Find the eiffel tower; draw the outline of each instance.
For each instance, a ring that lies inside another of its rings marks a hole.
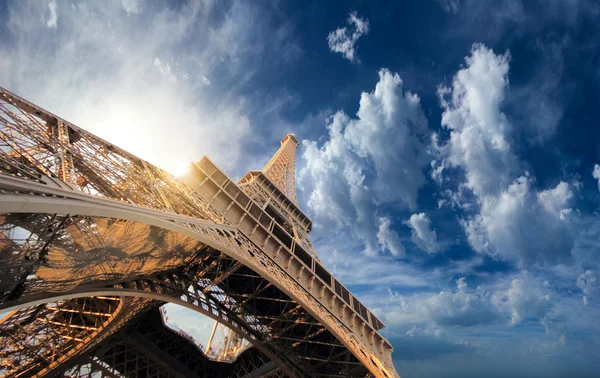
[[[379,332],[385,325],[322,265],[309,238],[312,222],[297,205],[295,189],[295,154],[299,142],[292,133],[281,139],[281,146],[263,170],[250,171],[236,184],[206,156],[190,165],[186,173],[178,178],[0,87],[0,312],[0,376],[14,377],[399,377],[392,363],[392,346]],[[212,319],[228,332],[228,348],[219,352],[224,358],[210,358],[192,337],[167,325],[162,308],[165,303],[175,303]]]

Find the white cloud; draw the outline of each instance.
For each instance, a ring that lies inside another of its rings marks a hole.
[[[431,253],[439,252],[440,248],[437,242],[437,236],[436,231],[431,229],[431,222],[425,213],[416,214],[415,212],[405,223],[411,228],[412,234],[412,240],[415,245],[424,251]]]
[[[140,5],[139,0],[121,0],[122,5],[125,10],[128,14],[132,14],[130,13],[136,14],[140,12]]]
[[[590,298],[597,298],[600,294],[600,283],[597,282],[597,278],[595,272],[589,269],[584,272],[578,276],[577,281],[577,285],[582,291],[585,295],[584,300],[586,304]]]
[[[544,322],[545,319],[551,307],[550,296],[541,285],[537,285],[525,275],[525,278],[520,278],[512,280],[510,287],[505,293],[501,293],[495,298],[497,305],[506,309],[510,314],[510,325],[516,325],[527,319],[536,319]]]
[[[46,25],[50,28],[56,28],[57,26],[57,21],[58,17],[57,12],[57,5],[56,0],[52,0],[48,5],[49,11],[50,11],[50,15]]]
[[[422,312],[437,325],[446,326],[471,326],[479,324],[487,324],[497,322],[501,319],[501,315],[491,303],[491,295],[481,287],[477,287],[474,292],[469,292],[467,284],[464,277],[456,281],[457,287],[455,292],[442,291],[438,294],[430,296],[420,303],[423,308]]]
[[[377,236],[379,232],[378,209],[388,206],[415,208],[419,188],[426,180],[421,170],[427,165],[429,158],[426,151],[429,132],[426,119],[422,113],[419,96],[402,91],[402,82],[399,76],[382,69],[379,73],[379,80],[373,92],[362,93],[357,118],[352,119],[342,112],[338,112],[328,120],[329,139],[320,147],[313,141],[304,141],[303,158],[307,164],[300,170],[299,179],[301,185],[309,194],[308,205],[316,221],[339,229],[347,227],[365,244],[365,252],[371,256],[377,253],[379,241]]]
[[[207,347],[215,321],[208,317],[190,309],[182,306],[171,303],[168,303],[164,305],[162,310],[166,313],[167,319],[167,324],[173,328],[184,332],[189,336],[190,336],[205,348]]]
[[[405,250],[403,246],[397,233],[390,229],[391,221],[386,217],[380,217],[379,220],[379,230],[377,234],[378,243],[382,251],[383,250],[388,250],[392,255],[397,256],[405,256]]]
[[[279,34],[281,41],[269,44],[269,50],[279,57],[277,44],[292,44],[274,25],[253,22],[259,11],[250,4],[237,3],[222,6],[216,18],[204,2],[191,2],[175,9],[169,8],[140,13],[140,17],[128,17],[120,2],[77,3],[60,9],[61,27],[51,35],[42,31],[37,18],[36,2],[19,1],[9,4],[7,29],[17,43],[0,45],[0,82],[14,92],[115,144],[174,173],[207,154],[222,168],[230,171],[237,168],[244,144],[251,133],[250,113],[255,105],[242,96],[240,88],[261,68],[261,57],[265,54],[264,35]],[[199,75],[190,76],[187,72],[201,72],[208,77],[219,76],[219,81],[227,84],[226,88],[209,87]],[[181,48],[192,43],[194,48]]]
[[[446,156],[445,163],[450,166],[463,168],[466,176],[466,187],[479,197],[497,193],[507,186],[511,180],[511,175],[518,167],[518,163],[511,150],[509,136],[511,126],[504,113],[499,110],[504,99],[508,78],[510,54],[497,55],[491,50],[480,44],[474,44],[470,56],[466,57],[466,67],[458,71],[453,80],[453,88],[439,87],[440,101],[443,108],[442,125],[451,131],[450,140],[442,149]]]
[[[566,215],[571,210],[568,206],[568,202],[573,196],[568,184],[562,181],[554,188],[542,191],[538,193],[538,200],[543,207],[549,212],[563,219]]]
[[[554,188],[537,192],[531,187],[534,181],[527,172],[523,172],[520,163],[511,147],[511,133],[513,128],[506,116],[501,110],[508,85],[509,53],[498,55],[481,44],[475,44],[466,60],[466,66],[458,71],[454,78],[452,88],[439,87],[440,101],[443,108],[442,125],[450,131],[450,137],[446,144],[436,146],[442,158],[435,169],[441,176],[446,168],[461,168],[465,175],[464,187],[472,191],[475,196],[478,213],[461,221],[469,242],[476,251],[498,258],[515,262],[522,266],[537,263],[554,264],[569,260],[573,243],[573,237],[569,229],[568,204],[572,194],[568,184],[561,182]]]
[[[573,245],[573,238],[569,230],[565,216],[568,212],[567,204],[568,200],[572,195],[565,183],[559,183],[556,188],[536,194],[531,188],[531,179],[527,176],[522,176],[517,179],[504,191],[496,196],[486,196],[481,198],[480,213],[469,220],[463,222],[470,244],[476,251],[488,254],[493,257],[516,262],[521,266],[533,264],[537,262],[552,264],[568,261],[571,256],[570,252]],[[551,197],[558,197],[557,203],[549,203]]]
[[[597,181],[598,179],[598,188],[600,192],[600,165],[596,164],[594,165],[594,169],[592,173],[593,179],[594,177]]]
[[[407,288],[414,290],[426,288],[436,284],[437,277],[433,274],[429,275],[423,274],[422,270],[416,268],[409,263],[400,261],[393,256],[388,255],[377,258],[363,254],[353,254],[349,259],[343,252],[356,249],[356,242],[347,245],[347,238],[342,235],[339,240],[334,242],[335,248],[320,245],[316,245],[321,260],[340,281],[350,287],[354,285],[359,285],[364,288],[369,287],[376,291],[389,286]],[[362,301],[363,294],[357,293]],[[375,299],[381,299],[378,295]]]
[[[158,57],[155,57],[153,63],[154,61],[154,65],[163,76],[167,77],[170,81],[174,82],[178,80],[177,79],[176,75],[172,72],[171,67],[167,62],[165,62],[161,61]]]
[[[369,24],[368,20],[358,17],[356,11],[349,14],[348,22],[349,27],[345,27],[339,28],[334,31],[330,32],[327,38],[330,50],[334,52],[343,54],[345,58],[352,62],[359,62],[358,58],[356,54],[356,43],[360,37],[369,33]]]
[[[558,329],[553,323],[553,316],[551,311],[555,307],[550,295],[551,289],[527,272],[521,272],[515,277],[500,278],[486,287],[479,285],[475,289],[469,288],[466,279],[462,277],[456,280],[456,287],[452,290],[445,290],[435,293],[421,293],[405,296],[388,289],[389,295],[387,306],[383,305],[376,310],[382,315],[383,321],[400,332],[404,329],[409,330],[415,326],[430,329],[441,327],[442,330],[451,327],[470,327],[495,324],[499,326],[511,327],[526,321],[537,321],[549,330]]]

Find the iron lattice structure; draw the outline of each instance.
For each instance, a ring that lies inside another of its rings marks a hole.
[[[287,134],[281,141],[281,146],[279,149],[262,170],[266,177],[270,179],[290,200],[297,204],[295,178],[295,155],[296,149],[299,143],[296,137],[292,134]]]
[[[285,137],[278,152],[262,171],[250,171],[236,184],[206,157],[191,165],[185,176],[178,178],[0,87],[0,310],[9,312],[0,323],[0,375],[15,377],[187,377],[191,376],[264,377],[315,377],[356,376],[398,377],[392,362],[392,345],[378,332],[384,325],[321,264],[308,236],[313,223],[298,207],[295,200],[294,171],[297,140],[292,134]],[[250,348],[238,348],[236,359],[227,364],[208,359],[191,339],[164,326],[157,308],[167,302],[178,304],[214,319],[251,344]]]

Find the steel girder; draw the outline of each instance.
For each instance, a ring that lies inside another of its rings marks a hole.
[[[337,289],[338,281],[315,280],[314,263],[306,268],[295,255],[294,246],[271,250],[274,239],[258,240],[257,225],[251,230],[244,227],[230,215],[239,201],[222,202],[223,188],[209,198],[203,192],[119,148],[0,88],[0,209],[3,213],[0,263],[0,308],[35,307],[51,301],[70,301],[93,296],[135,297],[147,303],[129,309],[130,317],[140,313],[154,301],[179,303],[220,320],[247,338],[262,353],[278,365],[281,372],[271,374],[364,376],[368,370],[379,376],[398,376],[391,363],[391,346],[376,331],[383,326],[353,297]],[[109,335],[124,325],[128,319],[101,328]],[[217,185],[229,185],[219,176]],[[213,171],[209,181],[222,174]],[[95,360],[89,364],[106,368]]]
[[[296,302],[266,279],[250,269],[218,251],[206,246],[192,243],[184,237],[135,222],[103,218],[32,214],[7,214],[2,228],[13,230],[17,227],[31,233],[30,239],[43,239],[50,226],[61,224],[62,228],[53,229],[40,253],[44,254],[47,261],[24,280],[15,285],[22,289],[8,293],[9,303],[28,303],[46,300],[53,297],[63,300],[85,296],[133,296],[157,301],[179,303],[220,321],[240,333],[267,356],[291,375],[305,375],[320,374],[322,370],[331,368],[331,363],[337,363],[336,371],[345,371],[344,375],[350,375],[349,367],[367,373],[357,359],[350,359],[344,369],[340,370],[339,362],[322,358],[335,355],[347,349]],[[180,245],[196,248],[194,252],[180,262],[169,264],[174,258],[170,251],[190,251]],[[167,259],[152,265],[146,250],[158,251],[157,255]],[[83,266],[87,273],[82,281],[79,266]],[[118,255],[118,265],[111,259],[113,255]],[[23,250],[32,251],[28,245],[24,245]],[[175,267],[163,271],[161,267]],[[15,249],[16,254],[22,254],[21,250]],[[73,259],[79,255],[83,260]],[[140,254],[145,261],[140,263]],[[39,261],[39,255],[32,258]],[[131,271],[138,272],[133,277]],[[78,285],[72,286],[74,280]]]

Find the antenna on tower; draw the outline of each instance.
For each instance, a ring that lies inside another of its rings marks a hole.
[[[295,136],[290,133],[285,136],[281,141],[281,146],[261,171],[266,176],[291,200],[297,204],[295,178],[295,163],[296,149],[299,144],[299,142]]]

